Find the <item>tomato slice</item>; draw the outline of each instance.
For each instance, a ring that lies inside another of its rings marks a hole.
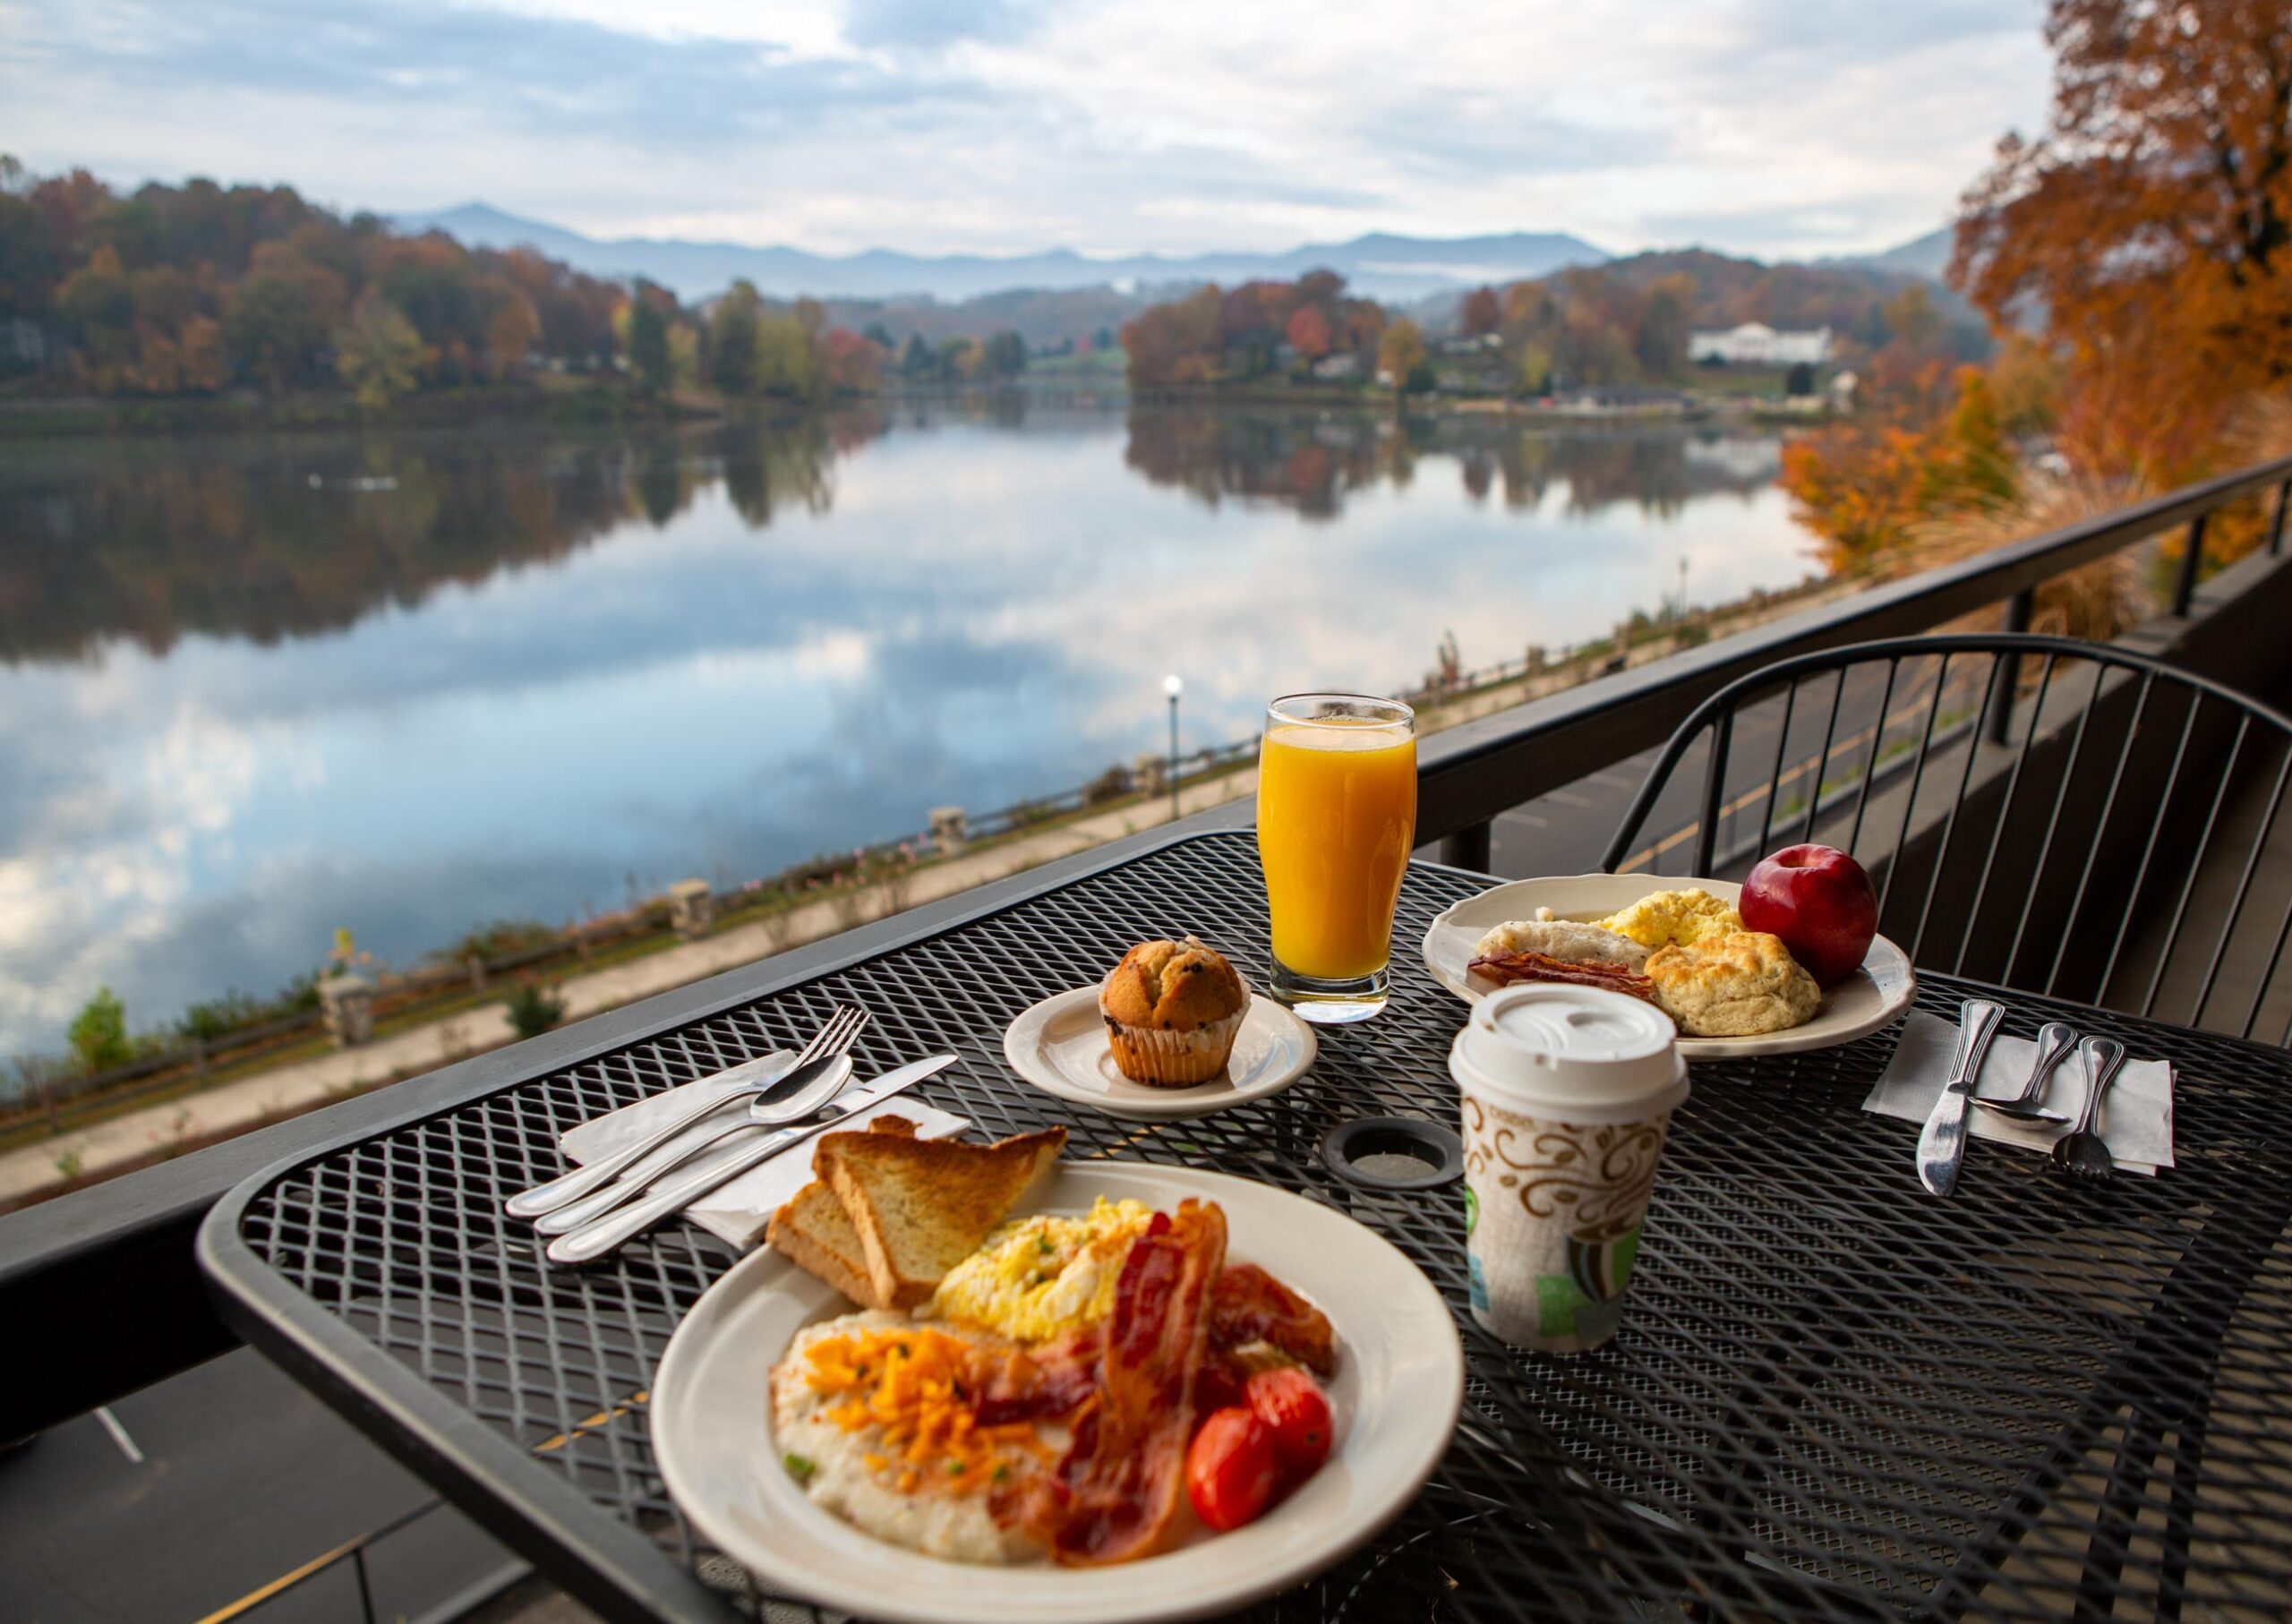
[[[1186,1457],[1186,1484],[1192,1506],[1202,1524],[1219,1532],[1231,1531],[1254,1520],[1272,1500],[1277,1483],[1278,1465],[1271,1432],[1251,1409],[1233,1406],[1213,1413],[1196,1433]]]
[[[1329,1456],[1332,1440],[1331,1410],[1318,1384],[1304,1371],[1289,1367],[1259,1372],[1250,1377],[1244,1390],[1250,1408],[1269,1432],[1284,1484],[1294,1484],[1315,1472]]]

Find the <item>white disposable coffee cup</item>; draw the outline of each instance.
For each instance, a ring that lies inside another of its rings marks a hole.
[[[1620,993],[1566,984],[1527,984],[1503,988],[1480,1002],[1452,1046],[1450,1066],[1461,1091],[1467,1194],[1467,1244],[1471,1308],[1479,1321],[1506,1341],[1549,1352],[1576,1352],[1598,1346],[1615,1332],[1671,1114],[1689,1093],[1686,1064],[1676,1050],[1676,1028],[1659,1008]]]

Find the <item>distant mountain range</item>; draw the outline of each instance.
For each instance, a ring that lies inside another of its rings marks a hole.
[[[1946,226],[1881,252],[1817,262],[1844,264],[1916,276],[1937,282],[1943,279],[1953,249],[1954,227]]]
[[[688,300],[716,294],[743,276],[768,297],[880,298],[922,295],[947,302],[1013,289],[1067,289],[1107,286],[1140,290],[1262,278],[1290,278],[1317,267],[1335,270],[1367,297],[1402,302],[1544,275],[1566,266],[1599,264],[1611,255],[1567,233],[1518,233],[1446,240],[1373,233],[1343,243],[1308,244],[1279,253],[1217,252],[1191,256],[1093,257],[1065,249],[1007,256],[924,256],[879,249],[838,257],[787,247],[641,238],[600,240],[475,202],[433,213],[397,216],[394,225],[411,231],[440,229],[468,246],[499,248],[526,244],[594,276],[646,276]]]

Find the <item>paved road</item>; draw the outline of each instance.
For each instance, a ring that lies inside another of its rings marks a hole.
[[[14,1624],[184,1624],[209,1619],[347,1541],[436,1498],[251,1350],[243,1349],[117,1402],[110,1411],[143,1460],[133,1462],[96,1415],[81,1416],[0,1459],[0,1614]],[[377,1619],[411,1619],[431,1610],[512,1560],[509,1552],[444,1507],[374,1545],[369,1558]],[[240,1613],[252,1624],[331,1624],[360,1618],[354,1570],[348,1562]]]
[[[1782,756],[1782,791],[1768,847],[1802,839],[1805,799],[1821,782],[1834,784],[1861,772],[1870,754],[1869,732],[1883,698],[1887,705],[1889,745],[1912,738],[1925,720],[1922,708],[1932,680],[1908,670],[1889,696],[1883,671],[1859,671],[1840,697],[1827,764],[1818,774],[1812,766],[1830,719],[1832,682],[1826,678],[1803,693],[1792,713]],[[1659,750],[1649,749],[1498,816],[1492,830],[1492,869],[1510,878],[1594,872]],[[1775,772],[1783,707],[1769,699],[1739,715],[1726,776],[1720,850],[1756,839],[1765,810],[1765,787]],[[1655,861],[1637,865],[1655,873],[1682,875],[1689,860],[1704,768],[1703,747],[1690,748],[1640,829],[1638,849],[1660,848]],[[1952,694],[1942,708],[1946,717],[1980,702],[1980,670],[1952,673]],[[1874,825],[1866,831],[1864,855],[1893,833]],[[1904,749],[1893,761],[1907,764]]]

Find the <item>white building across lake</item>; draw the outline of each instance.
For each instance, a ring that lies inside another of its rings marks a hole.
[[[1689,357],[1691,362],[1715,361],[1731,364],[1787,365],[1800,363],[1821,364],[1831,355],[1831,330],[1826,327],[1810,330],[1780,331],[1758,322],[1746,322],[1728,330],[1691,331],[1689,339]]]

